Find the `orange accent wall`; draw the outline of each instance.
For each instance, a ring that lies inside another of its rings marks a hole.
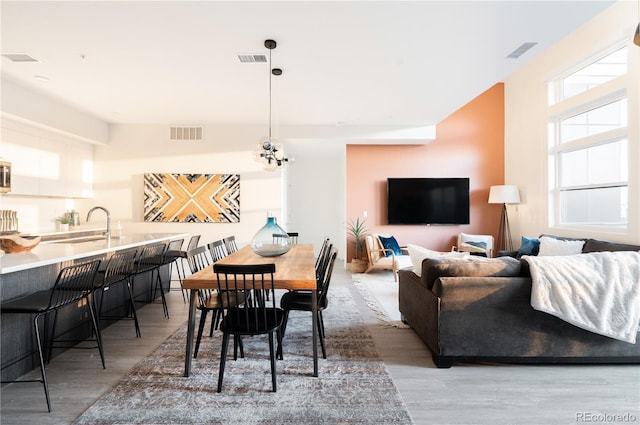
[[[459,232],[497,235],[500,221],[501,205],[487,204],[490,185],[504,184],[504,84],[498,83],[439,123],[436,128],[436,140],[425,145],[348,145],[346,152],[346,186],[347,200],[346,205],[347,219],[361,217],[367,211],[366,225],[370,232],[393,234],[402,246],[410,243],[436,250],[449,251]],[[470,225],[431,226],[423,225],[386,225],[386,181],[387,177],[470,177]],[[353,257],[355,250],[353,244],[348,243],[347,261]]]

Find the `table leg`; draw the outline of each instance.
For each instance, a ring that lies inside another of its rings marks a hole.
[[[317,295],[317,291],[312,291],[312,324],[313,332],[312,330],[313,342],[313,363],[314,367],[313,376],[316,377],[318,376],[318,349],[317,345],[318,337],[318,312]]]
[[[189,301],[189,310],[187,330],[187,337],[185,355],[185,365],[184,376],[189,378],[191,371],[191,367],[193,352],[193,344],[195,324],[195,300],[198,295],[196,289],[192,289]]]

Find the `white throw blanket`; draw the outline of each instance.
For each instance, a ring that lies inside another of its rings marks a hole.
[[[529,263],[532,279],[531,305],[534,309],[554,315],[578,327],[597,333],[634,344],[640,323],[640,253],[631,251],[599,252],[567,256],[522,256]]]

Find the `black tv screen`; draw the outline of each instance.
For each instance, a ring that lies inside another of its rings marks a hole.
[[[388,224],[470,224],[469,178],[387,178],[387,204]]]

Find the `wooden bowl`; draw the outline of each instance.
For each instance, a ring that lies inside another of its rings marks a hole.
[[[41,236],[33,237],[22,237],[17,234],[9,235],[0,236],[0,248],[6,253],[16,253],[27,252],[34,248],[39,244],[41,240]]]

